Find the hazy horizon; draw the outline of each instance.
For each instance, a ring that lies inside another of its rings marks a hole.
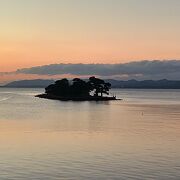
[[[158,80],[162,79],[175,80],[180,80],[180,60],[166,60],[162,61],[158,60],[153,60],[151,61],[146,60],[142,61],[137,61],[124,63],[112,64],[105,64],[99,63],[93,64],[77,63],[79,64],[69,63],[66,64],[62,63],[50,64],[38,66],[21,68],[14,71],[6,72],[0,72],[0,84],[4,84],[13,81],[20,80],[43,79],[50,79],[71,78],[79,77],[82,78],[86,78],[90,76],[97,76],[106,79],[131,80],[129,79],[144,80]]]

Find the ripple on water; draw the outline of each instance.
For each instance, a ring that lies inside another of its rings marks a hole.
[[[174,97],[180,98],[180,91],[168,92],[168,90],[163,92],[153,90],[153,92],[145,90],[145,92],[137,90],[118,90],[117,95],[126,100],[106,103],[93,103],[83,102],[79,103],[52,101],[34,98],[34,94],[42,93],[43,89],[26,89],[20,90],[14,89],[6,89],[12,95],[3,92],[5,89],[0,91],[0,97],[4,101],[0,103],[0,179],[18,179],[48,179],[52,180],[59,179],[133,179],[180,179],[180,105]],[[160,101],[154,98],[160,96]],[[167,101],[172,102],[167,105]],[[11,97],[11,99],[6,98]]]

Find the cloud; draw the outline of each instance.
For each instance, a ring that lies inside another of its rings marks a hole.
[[[132,62],[121,64],[55,64],[33,67],[29,68],[19,69],[15,72],[18,73],[28,74],[45,75],[51,75],[49,76],[68,74],[78,76],[82,76],[95,75],[105,77],[119,77],[123,79],[128,79],[132,78],[139,79],[160,79],[164,78],[169,79],[180,79],[180,61],[178,60],[170,60],[164,61],[156,60],[150,61],[146,60],[144,61],[140,61]]]

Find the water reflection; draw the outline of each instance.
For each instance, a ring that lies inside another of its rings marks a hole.
[[[34,94],[38,94],[41,90],[14,90],[10,89],[7,94],[0,90],[0,98],[12,97],[0,102],[0,173],[0,179],[90,179],[174,179],[180,179],[180,173],[180,104],[176,100],[167,105],[166,101],[171,98],[165,92],[165,102],[162,97],[159,103],[159,100],[149,102],[150,97],[153,96],[151,92],[145,92],[146,95],[132,90],[128,98],[124,101],[104,102],[69,102],[51,101],[42,99],[34,98]],[[137,103],[138,93],[140,98],[148,95],[147,99]],[[123,96],[124,92],[120,91],[118,95]],[[153,92],[157,97],[159,92]],[[136,94],[134,98],[132,94]],[[179,93],[175,92],[176,96]]]

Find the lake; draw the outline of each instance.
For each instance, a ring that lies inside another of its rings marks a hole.
[[[161,179],[165,180],[174,179],[180,179],[180,90],[138,90],[116,89],[111,91],[124,101],[98,102],[65,102],[34,98],[35,95],[43,92],[43,89],[12,89],[0,88],[0,179],[5,180],[9,179],[16,180],[27,179],[25,180],[39,179],[58,180],[62,179],[79,180],[89,179],[96,180],[143,179]]]

